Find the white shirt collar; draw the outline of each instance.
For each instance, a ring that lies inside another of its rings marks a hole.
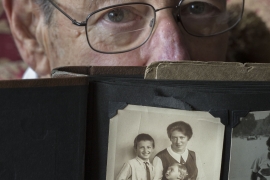
[[[144,162],[146,162],[150,165],[151,164],[149,160],[149,159],[146,161],[143,160],[137,156],[136,159],[138,162],[144,164]]]
[[[180,163],[181,155],[177,153],[175,153],[172,149],[170,145],[167,149],[168,153],[179,163]],[[188,157],[188,149],[185,149],[184,153],[182,155],[183,160],[186,162]]]
[[[32,69],[31,69],[29,66],[23,75],[22,79],[37,79],[38,77],[37,73]]]

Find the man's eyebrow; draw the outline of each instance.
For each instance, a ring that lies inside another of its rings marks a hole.
[[[105,4],[105,6],[104,7],[116,4],[119,4],[131,2],[137,2],[133,0],[90,0],[89,7],[88,5],[89,9],[95,8],[93,7],[98,7],[103,4]]]
[[[88,8],[89,10],[93,10],[94,11],[99,9],[102,8],[110,6],[119,4],[137,2],[150,3],[152,1],[146,0],[84,0],[89,2]],[[180,0],[153,0],[159,3],[165,2],[163,1],[174,2],[178,4]],[[221,0],[223,1],[225,0]]]

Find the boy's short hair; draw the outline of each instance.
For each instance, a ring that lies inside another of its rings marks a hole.
[[[167,127],[167,134],[170,140],[171,138],[171,133],[176,130],[183,133],[184,135],[188,137],[189,140],[192,137],[193,133],[191,126],[187,123],[183,121],[178,121],[176,122],[175,122],[171,124]]]
[[[142,134],[137,135],[135,139],[134,140],[134,147],[136,150],[138,142],[143,141],[151,141],[154,149],[155,147],[155,143],[153,138],[148,134],[140,133]]]
[[[188,174],[186,166],[183,164],[178,163],[174,163],[174,164],[171,165],[173,166],[177,166],[178,168],[179,173],[180,171],[180,180],[185,179]]]
[[[270,136],[266,142],[266,144],[269,148],[270,147]]]

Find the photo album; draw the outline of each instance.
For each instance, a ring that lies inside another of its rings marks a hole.
[[[1,112],[0,141],[0,179],[24,179],[29,176],[34,180],[62,179],[73,180],[213,180],[245,180],[250,179],[254,176],[264,179],[270,179],[270,66],[262,64],[251,64],[207,62],[161,62],[145,67],[64,67],[53,70],[51,79],[0,81]]]

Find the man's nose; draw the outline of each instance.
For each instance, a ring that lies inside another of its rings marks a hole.
[[[176,22],[172,14],[171,9],[165,9],[157,12],[156,23],[152,35],[146,44],[142,46],[141,51],[145,55],[146,59],[145,65],[148,65],[153,62],[158,61],[172,61],[189,60],[190,58],[188,51],[188,47],[183,33],[179,26]]]

